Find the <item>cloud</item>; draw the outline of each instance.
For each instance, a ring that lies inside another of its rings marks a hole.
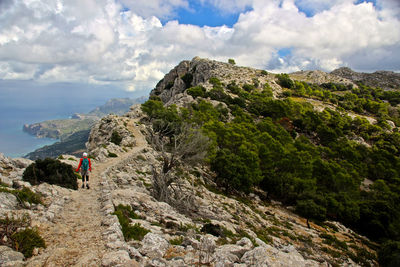
[[[191,60],[195,55],[225,61],[233,57],[238,64],[282,72],[304,69],[320,69],[328,71],[341,66],[349,66],[357,70],[370,71],[381,69],[400,70],[400,7],[396,1],[378,1],[374,4],[365,2],[357,4],[351,0],[320,1],[312,0],[274,0],[270,1],[254,0],[239,1],[215,0],[195,0],[205,5],[211,5],[226,12],[241,12],[238,20],[232,27],[222,26],[218,27],[183,25],[172,19],[177,9],[191,7],[187,0],[156,1],[100,0],[56,0],[50,1],[26,0],[0,2],[0,79],[14,79],[50,82],[70,82],[114,85],[130,90],[152,89],[165,73],[182,60]],[[313,11],[312,17],[303,13],[305,9]],[[281,50],[290,51],[285,55],[280,55]]]
[[[162,19],[170,18],[174,16],[178,8],[189,8],[188,0],[128,0],[118,0],[124,7],[130,9],[134,13],[145,18],[155,16]]]

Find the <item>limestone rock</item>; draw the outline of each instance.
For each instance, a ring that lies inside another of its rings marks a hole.
[[[131,260],[127,251],[123,250],[120,250],[116,251],[110,252],[104,255],[102,259],[102,266],[105,267],[111,267],[116,266],[120,264],[130,264],[128,263],[132,261]],[[124,266],[129,266],[127,265],[121,265]]]
[[[156,234],[151,233],[147,233],[143,239],[142,242],[142,246],[139,250],[140,253],[147,256],[151,258],[159,258],[163,256],[169,246],[169,242],[161,236]]]
[[[318,262],[310,260],[305,260],[297,251],[293,246],[290,246],[285,249],[281,250],[268,245],[261,247],[257,247],[252,250],[245,253],[241,259],[241,262],[246,264],[249,266],[259,266],[282,267],[286,266],[309,267],[313,267],[322,266]]]
[[[5,192],[0,192],[0,209],[10,210],[18,208],[19,202],[16,197],[13,194]]]
[[[123,152],[122,146],[133,146],[136,144],[135,137],[131,133],[128,128],[129,118],[120,117],[115,115],[108,115],[99,121],[92,127],[89,138],[88,142],[86,144],[90,154],[95,157],[106,154],[108,157],[108,151],[116,154]],[[111,137],[114,132],[118,133],[121,138],[121,143],[117,145],[111,142]],[[104,151],[105,148],[107,152]]]
[[[13,266],[19,264],[17,263],[24,260],[24,256],[22,253],[15,251],[10,248],[6,246],[0,246],[0,266]],[[10,265],[13,264],[15,265]]]
[[[33,161],[28,159],[22,158],[13,158],[12,160],[16,168],[23,169],[27,168],[29,165],[33,163]]]
[[[6,186],[11,187],[13,186],[13,182],[10,178],[0,175],[0,182],[3,184],[8,185]]]

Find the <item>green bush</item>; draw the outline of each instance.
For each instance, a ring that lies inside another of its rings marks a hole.
[[[139,219],[140,217],[133,212],[130,206],[125,206],[120,204],[116,208],[115,212],[113,214],[117,216],[122,229],[123,234],[126,241],[132,240],[132,239],[141,241],[146,234],[150,231],[140,226],[140,224],[136,223],[132,226],[131,224],[130,226],[130,219]]]
[[[209,77],[209,82],[215,87],[222,87],[222,84],[220,80],[216,77],[211,77],[210,79]]]
[[[38,248],[41,247],[45,248],[46,247],[44,239],[41,237],[36,229],[27,228],[27,229],[17,232],[12,235],[12,239],[16,250],[19,251],[24,254],[25,257],[28,258],[32,256],[33,249],[36,247]]]
[[[239,94],[241,90],[239,86],[235,83],[237,82],[232,81],[234,82],[229,83],[227,87],[228,90],[232,93],[237,95]]]
[[[118,157],[118,155],[112,152],[109,152],[108,155],[108,157]]]
[[[398,241],[388,241],[383,244],[381,248],[378,252],[378,261],[381,266],[386,267],[395,267],[400,266],[400,242]]]
[[[124,205],[120,204],[115,208],[115,212],[113,214],[126,217],[126,218],[137,219],[143,219],[138,215],[132,210],[131,206],[127,205]]]
[[[39,159],[27,167],[23,174],[23,180],[29,182],[33,185],[37,185],[44,182],[57,185],[68,188],[76,190],[78,187],[77,181],[73,169],[70,165],[63,163],[55,159],[47,158],[43,160]]]
[[[0,245],[4,245],[13,248],[14,250],[22,252],[26,258],[32,257],[33,248],[38,247],[45,247],[45,242],[39,234],[37,230],[29,228],[30,222],[30,217],[26,214],[20,218],[8,217],[0,219],[0,236],[2,237],[0,240]],[[19,230],[23,228],[25,230]]]
[[[193,98],[200,97],[204,97],[206,93],[206,89],[202,86],[194,86],[196,87],[192,87],[187,90],[187,93],[193,97]]]
[[[236,63],[234,59],[230,58],[229,60],[228,58],[228,63],[232,65],[235,65]]]
[[[33,204],[43,204],[41,195],[30,190],[29,188],[25,187],[21,190],[14,190],[15,194],[19,200]]]
[[[244,84],[243,87],[244,90],[248,92],[251,92],[256,89],[255,85],[249,84]]]
[[[283,74],[277,74],[276,76],[278,79],[278,83],[283,87],[290,89],[294,88],[295,84],[294,83],[291,79],[288,74],[281,73]]]
[[[269,73],[265,70],[261,70],[261,74],[267,76],[268,74]]]
[[[121,145],[120,144],[122,140],[122,137],[120,135],[117,131],[113,131],[113,133],[112,133],[110,141],[115,144],[117,145]]]

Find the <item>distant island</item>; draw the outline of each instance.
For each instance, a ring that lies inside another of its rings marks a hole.
[[[87,142],[91,127],[104,116],[111,114],[121,115],[127,112],[132,105],[143,103],[148,98],[143,96],[143,97],[133,99],[127,98],[116,98],[108,100],[104,105],[98,107],[86,114],[78,113],[73,114],[70,119],[51,120],[30,124],[25,124],[22,130],[39,138],[48,138],[59,139],[60,141],[53,144],[45,146],[27,154],[23,157],[33,160],[40,158],[53,157],[64,154],[80,155],[83,150],[85,150],[85,143]]]

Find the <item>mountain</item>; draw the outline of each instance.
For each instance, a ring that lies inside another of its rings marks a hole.
[[[396,266],[400,255],[399,167],[400,155],[399,114],[396,91],[386,91],[331,74],[318,71],[279,74],[196,57],[173,68],[156,86],[145,103],[133,106],[124,115],[106,115],[92,126],[86,146],[93,162],[91,189],[68,190],[56,185],[31,185],[22,178],[27,162],[0,157],[0,173],[3,184],[24,186],[41,194],[50,205],[31,204],[17,210],[17,200],[9,187],[0,192],[1,203],[0,212],[24,212],[28,209],[33,223],[46,240],[47,249],[38,249],[33,257],[25,260],[27,266],[55,265],[108,266],[336,266]],[[78,158],[62,154],[61,160],[76,168]],[[9,267],[16,264],[14,258],[8,260]]]
[[[391,71],[377,71],[373,73],[362,73],[356,72],[346,67],[342,67],[331,72],[330,74],[338,76],[352,81],[355,83],[362,83],[368,86],[377,87],[387,90],[400,89],[400,73],[396,73]]]

